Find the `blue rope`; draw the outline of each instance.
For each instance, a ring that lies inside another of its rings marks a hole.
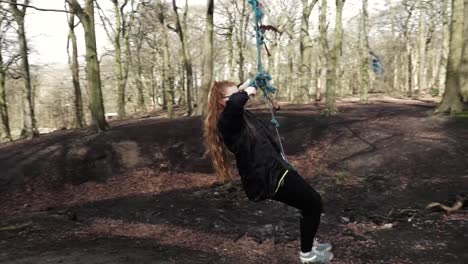
[[[264,95],[264,98],[267,102],[272,117],[271,122],[275,127],[276,133],[280,147],[281,153],[282,158],[287,162],[295,169],[293,165],[287,160],[279,133],[278,129],[280,126],[278,121],[275,117],[271,101],[269,95],[276,93],[277,89],[269,83],[272,79],[271,75],[267,72],[263,70],[262,57],[262,50],[264,43],[264,31],[260,29],[260,26],[264,17],[264,11],[260,8],[258,0],[249,0],[248,3],[252,5],[254,11],[255,17],[255,25],[257,50],[258,62],[258,71],[255,77],[251,82],[250,85],[261,89]]]
[[[259,88],[263,91],[264,97],[265,99],[269,99],[269,94],[274,94],[278,90],[269,83],[272,79],[271,75],[267,72],[263,70],[262,57],[262,50],[264,42],[264,32],[260,28],[260,26],[264,17],[264,12],[259,6],[259,0],[249,0],[248,3],[252,5],[254,11],[255,17],[255,25],[257,44],[258,67],[258,72],[254,79],[252,80],[250,85]],[[272,115],[271,123],[273,123],[278,129],[279,123],[274,115],[273,111],[271,111]]]

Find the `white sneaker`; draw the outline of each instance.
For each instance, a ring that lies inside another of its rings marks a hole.
[[[317,239],[315,237],[313,246],[319,251],[330,251],[332,250],[332,246],[331,243],[319,243]]]
[[[325,263],[329,262],[333,259],[333,255],[331,252],[325,251],[319,251],[314,247],[313,247],[312,251],[306,253],[300,252],[300,259],[302,263]]]

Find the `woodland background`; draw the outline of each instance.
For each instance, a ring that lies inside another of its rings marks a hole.
[[[53,130],[91,125],[96,130],[108,129],[105,113],[117,113],[119,118],[159,110],[167,111],[167,117],[174,117],[174,109],[181,109],[188,115],[203,115],[210,81],[226,79],[240,82],[255,75],[257,59],[252,9],[247,0],[208,0],[205,5],[192,5],[190,1],[108,0],[66,0],[62,10],[40,10],[44,12],[61,12],[65,14],[63,22],[69,24],[69,34],[63,36],[64,46],[59,52],[67,53],[69,64],[48,66],[30,63],[28,58],[34,49],[25,26],[30,10],[37,11],[41,9],[41,1],[2,1],[0,5],[0,134],[3,141],[20,138],[31,138]],[[337,98],[358,97],[363,104],[367,103],[369,94],[383,94],[395,97],[419,99],[430,97],[443,100],[436,113],[455,113],[463,111],[463,101],[468,101],[468,22],[468,0],[429,1],[425,0],[370,0],[372,6],[376,4],[380,7],[369,9],[369,1],[285,0],[262,1],[268,14],[264,22],[276,27],[277,31],[267,31],[266,43],[272,56],[264,56],[265,67],[273,77],[273,85],[280,88],[274,99],[284,102],[309,104],[320,101],[325,102],[322,114],[331,115],[338,113],[335,103]],[[103,51],[99,51],[100,43],[96,44],[96,28],[104,28],[109,46]],[[378,71],[374,72],[372,59],[380,60]],[[85,45],[78,45],[77,39],[85,39]]]

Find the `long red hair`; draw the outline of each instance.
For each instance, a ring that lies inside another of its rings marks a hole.
[[[236,86],[235,82],[227,81],[220,81],[218,82],[214,81],[211,85],[208,97],[208,101],[206,115],[204,122],[204,140],[211,157],[215,171],[219,178],[223,182],[229,181],[232,179],[229,167],[229,163],[227,157],[227,151],[220,134],[218,130],[218,122],[224,108],[222,101],[224,95],[224,91],[226,87]]]

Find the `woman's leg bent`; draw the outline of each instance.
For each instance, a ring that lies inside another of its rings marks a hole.
[[[314,239],[320,223],[320,219],[322,211],[322,206],[321,197],[300,175],[293,171],[291,171],[285,176],[283,184],[273,198],[275,200],[294,207],[300,210],[302,216],[300,220],[301,242],[301,252],[309,252],[312,248]]]

